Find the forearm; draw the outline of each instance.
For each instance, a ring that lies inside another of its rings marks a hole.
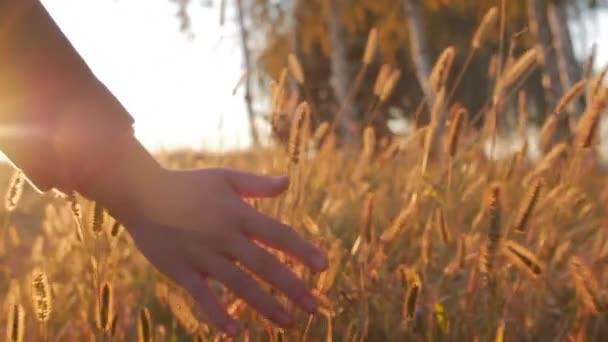
[[[146,149],[133,136],[123,136],[108,152],[112,156],[102,160],[94,167],[94,171],[88,175],[90,179],[82,184],[78,189],[81,194],[100,203],[114,216],[121,219],[138,214],[140,209],[141,200],[152,196],[154,186],[160,183],[165,171]]]
[[[114,146],[127,139],[134,139],[131,126],[133,121],[124,108],[108,90],[95,76],[64,35],[38,0],[0,0],[0,74],[3,78],[0,87],[0,148],[18,168],[22,168],[30,180],[41,190],[56,188],[64,191],[79,190],[83,183],[88,182],[99,161],[112,157],[111,150],[121,148]]]

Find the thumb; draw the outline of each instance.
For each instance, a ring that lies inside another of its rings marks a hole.
[[[225,170],[226,178],[229,183],[237,193],[244,197],[274,197],[285,191],[289,185],[289,178],[286,176],[263,176],[236,170]]]

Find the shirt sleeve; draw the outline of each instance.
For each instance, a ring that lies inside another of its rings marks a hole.
[[[126,136],[133,136],[133,119],[113,95],[95,76],[38,0],[0,0],[0,148],[17,168],[22,170],[35,187],[43,191],[53,188],[63,191],[78,190],[89,174],[106,158],[111,158],[113,149],[120,148],[119,143]]]

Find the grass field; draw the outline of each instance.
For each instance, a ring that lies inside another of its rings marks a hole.
[[[454,157],[442,163],[430,162],[424,175],[421,170],[424,146],[423,133],[395,140],[390,146],[382,146],[368,132],[361,152],[336,150],[330,138],[310,141],[299,149],[297,164],[287,149],[281,147],[223,156],[202,156],[186,152],[158,157],[170,167],[230,166],[265,173],[289,172],[293,181],[288,193],[279,198],[252,202],[257,208],[289,223],[302,234],[329,250],[330,269],[313,277],[297,264],[291,266],[316,290],[323,302],[321,314],[310,318],[297,311],[298,327],[285,331],[276,330],[229,293],[221,294],[233,313],[244,322],[249,340],[332,340],[434,340],[598,340],[608,332],[608,322],[604,312],[608,303],[606,294],[608,249],[606,173],[596,165],[592,149],[559,144],[540,161],[528,161],[523,150],[506,159],[492,160],[482,152],[479,133],[463,124]],[[157,341],[210,340],[218,337],[198,317],[189,297],[156,272],[136,250],[127,233],[117,228],[110,216],[94,223],[94,204],[78,197],[81,218],[76,218],[70,202],[51,194],[36,194],[27,184],[18,203],[9,165],[3,167],[1,181],[8,189],[3,219],[0,290],[5,314],[2,324],[10,335],[24,332],[26,341],[37,341],[46,335],[50,341],[133,340],[149,335]],[[39,271],[44,272],[49,283],[40,285]],[[104,284],[111,289],[111,294],[102,295]],[[19,321],[19,311],[26,313]],[[31,285],[35,277],[39,286]]]
[[[428,124],[405,136],[377,137],[371,125],[362,129],[361,147],[338,148],[328,122],[311,129],[310,107],[304,101],[294,110],[282,110],[286,72],[271,88],[274,107],[270,123],[289,122],[286,141],[268,148],[216,156],[185,151],[156,156],[165,166],[175,168],[227,166],[266,174],[289,173],[292,182],[288,192],[278,198],[250,201],[254,207],[293,226],[298,232],[329,251],[329,270],[312,276],[305,267],[280,254],[276,254],[315,290],[322,303],[320,313],[309,317],[286,302],[298,320],[294,328],[280,331],[219,285],[216,289],[230,310],[245,325],[242,341],[599,341],[608,334],[608,215],[608,175],[598,161],[596,128],[608,104],[608,91],[601,77],[582,81],[566,93],[541,130],[541,158],[530,159],[526,143],[514,152],[498,159],[490,146],[501,133],[502,100],[516,93],[517,86],[537,61],[532,49],[507,66],[496,82],[495,96],[481,115],[484,125],[471,124],[477,116],[461,107],[447,105],[445,84],[454,52],[447,49],[434,68],[431,82],[437,91]],[[127,231],[91,201],[78,197],[35,193],[20,174],[6,165],[0,174],[0,182],[6,189],[5,206],[1,209],[0,254],[0,299],[3,303],[1,324],[9,341],[217,341],[225,339],[203,321],[189,296],[152,268],[135,247]],[[570,117],[570,132],[559,132],[557,123],[564,119],[568,105],[583,95],[588,99],[584,114]],[[387,71],[377,87],[376,98],[380,103],[400,75]],[[528,120],[525,111],[519,110],[519,133],[526,132]],[[298,78],[297,60],[290,60],[292,75]],[[294,115],[283,121],[275,117],[285,112]]]

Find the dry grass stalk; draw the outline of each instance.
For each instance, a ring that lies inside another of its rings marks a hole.
[[[304,84],[305,80],[304,72],[301,64],[299,60],[295,54],[291,53],[288,56],[288,63],[289,69],[292,75],[300,85]]]
[[[431,260],[431,236],[433,224],[432,223],[432,215],[427,221],[425,226],[420,245],[421,252],[420,253],[420,259],[423,266],[426,267],[430,264]]]
[[[591,87],[591,94],[590,99],[592,100],[597,96],[599,95],[601,90],[603,87],[606,80],[606,76],[608,73],[608,63],[602,70],[593,83]]]
[[[97,296],[97,300],[96,321],[98,329],[106,333],[111,332],[111,324],[114,317],[114,305],[113,290],[111,284],[108,282],[104,282],[101,287],[99,295]]]
[[[443,244],[447,245],[451,240],[451,236],[446,220],[444,210],[441,208],[437,208],[435,211],[435,226],[437,229],[438,234]]]
[[[584,93],[586,86],[586,80],[585,79],[579,81],[570,88],[560,99],[553,113],[559,114],[565,112],[568,106],[575,101]]]
[[[362,61],[364,65],[369,65],[372,61],[375,55],[375,54],[377,47],[377,28],[373,27],[370,31],[368,35],[368,37]]]
[[[363,147],[362,154],[364,158],[369,159],[372,157],[376,149],[376,136],[374,128],[375,127],[369,126],[364,129],[363,134]]]
[[[525,138],[525,135],[527,124],[529,114],[527,106],[527,96],[525,91],[521,90],[518,94],[518,131],[519,135]]]
[[[320,124],[319,124],[314,133],[312,137],[312,140],[315,145],[315,146],[319,147],[321,144],[327,133],[330,126],[330,122],[325,121]]]
[[[117,220],[116,219],[110,231],[110,236],[114,238],[116,238],[122,230],[122,224]]]
[[[556,144],[552,149],[536,166],[523,180],[523,184],[529,184],[531,180],[537,177],[541,176],[555,168],[557,163],[564,157],[569,147],[564,143]]]
[[[519,232],[525,232],[527,224],[534,210],[535,205],[537,204],[539,199],[542,186],[542,178],[537,178],[526,193],[523,201],[520,207],[514,223],[514,229]]]
[[[19,304],[11,304],[9,306],[8,319],[7,323],[6,332],[7,341],[14,342],[23,342],[25,333],[25,312],[23,306]]]
[[[447,136],[448,138],[446,142],[446,152],[449,156],[453,158],[457,154],[460,136],[463,124],[462,122],[467,111],[465,107],[460,107],[456,112],[452,120],[451,121],[449,131]]]
[[[374,87],[374,95],[380,98],[383,92],[386,83],[390,76],[392,71],[392,67],[388,64],[383,64],[380,69],[375,82]]]
[[[384,83],[379,97],[380,102],[385,102],[391,95],[401,75],[401,71],[398,69],[394,69],[390,74]]]
[[[488,219],[488,226],[484,257],[482,261],[485,268],[485,278],[486,284],[492,282],[492,275],[495,258],[500,244],[501,236],[501,204],[500,200],[501,190],[499,183],[495,183],[490,186],[487,198],[487,206],[486,204]]]
[[[455,55],[455,46],[448,46],[442,53],[437,60],[431,72],[430,79],[430,83],[434,91],[438,92],[445,87],[449,74],[451,70]]]
[[[419,276],[416,271],[412,269],[408,269],[406,275],[407,273],[407,287],[402,312],[407,325],[412,322],[415,316],[417,304],[420,296],[421,288],[421,281]]]
[[[514,86],[522,80],[522,78],[528,74],[536,64],[538,56],[536,48],[531,48],[518,58],[512,66],[508,68],[497,82],[495,94],[495,104],[499,98],[503,97],[511,91],[513,90]]]
[[[297,164],[299,161],[303,146],[305,142],[303,141],[306,133],[305,130],[305,125],[309,120],[310,112],[310,108],[307,102],[301,102],[296,109],[293,119],[290,131],[290,136],[289,140],[288,151],[290,159],[293,164]]]
[[[389,243],[397,238],[398,235],[403,229],[408,222],[415,211],[418,196],[417,194],[413,194],[410,199],[408,205],[403,208],[395,219],[387,229],[383,233],[380,238],[381,241],[385,243]]]
[[[71,211],[73,216],[76,223],[76,236],[78,241],[81,242],[84,240],[82,225],[82,210],[78,201],[75,193],[73,192],[67,196],[67,200],[70,206]]]
[[[506,323],[504,319],[502,320],[501,320],[497,328],[496,334],[495,337],[494,342],[503,342],[504,340],[505,331]]]
[[[574,280],[577,295],[586,309],[593,313],[603,312],[608,309],[608,298],[605,293],[601,289],[598,282],[589,269],[581,259],[575,256],[572,256],[569,261],[569,270],[570,274]]]
[[[375,235],[373,229],[372,215],[373,213],[375,202],[375,195],[373,192],[369,192],[365,195],[364,199],[360,217],[360,230],[359,234],[369,243],[375,238]]]
[[[192,334],[199,328],[200,324],[192,312],[189,306],[186,302],[181,295],[173,292],[169,292],[168,298],[169,304],[170,309],[174,316],[182,327],[188,334]]]
[[[443,272],[449,275],[452,275],[463,269],[465,267],[466,257],[466,237],[462,234],[457,241],[457,248],[456,253],[453,260],[447,265]]]
[[[503,251],[510,261],[532,277],[536,278],[543,275],[545,271],[545,267],[535,255],[527,249],[513,241],[509,240],[504,243],[503,247]]]
[[[342,255],[342,245],[340,240],[335,240],[331,245],[328,254],[329,265],[328,269],[319,276],[316,286],[317,291],[320,293],[325,293],[330,290],[334,283],[339,270],[340,270]]]
[[[137,334],[138,342],[152,342],[153,340],[152,327],[152,323],[150,313],[147,308],[142,308],[139,313],[137,329]]]
[[[540,139],[540,148],[544,151],[550,148],[555,136],[556,128],[557,130],[558,119],[557,115],[549,115],[546,119],[541,129],[540,136],[539,141]]]
[[[591,147],[594,140],[599,123],[601,115],[608,105],[608,91],[604,91],[604,92],[594,97],[587,111],[584,113],[579,122],[576,133],[575,140],[576,147],[583,149]]]
[[[94,206],[92,221],[92,231],[97,235],[101,233],[103,229],[103,227],[105,220],[105,211],[103,207],[100,203],[96,202],[95,201]]]
[[[498,20],[498,16],[499,12],[497,7],[495,6],[488,10],[484,16],[473,37],[471,45],[474,50],[479,49],[487,40],[493,31],[497,29]]]

